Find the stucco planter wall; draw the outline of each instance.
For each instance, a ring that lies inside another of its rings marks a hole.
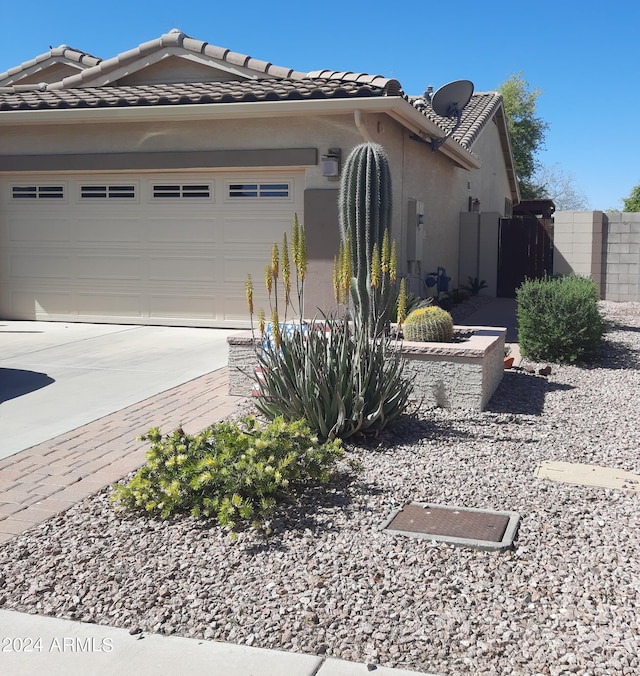
[[[469,339],[459,343],[432,343],[403,341],[402,351],[406,362],[406,371],[415,375],[415,394],[423,397],[423,405],[427,407],[462,408],[483,411],[504,376],[504,354],[506,329],[495,327],[460,327],[474,332]]]
[[[407,372],[415,375],[415,396],[422,399],[422,406],[484,410],[504,375],[503,365],[506,329],[494,327],[460,327],[467,331],[471,329],[475,332],[462,343],[432,343],[403,341],[402,352],[405,359]],[[229,350],[229,394],[237,396],[250,396],[255,379],[253,375],[256,364],[255,350],[251,331],[235,333],[228,338]]]

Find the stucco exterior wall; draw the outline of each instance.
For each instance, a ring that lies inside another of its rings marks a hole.
[[[432,152],[430,145],[411,139],[409,131],[386,114],[362,114],[362,126],[370,139],[384,146],[390,161],[393,190],[393,221],[392,234],[398,245],[398,267],[401,274],[408,273],[407,232],[413,228],[422,277],[442,266],[452,278],[453,288],[467,280],[459,280],[460,214],[468,211],[468,196],[480,196],[483,211],[501,212],[509,192],[497,129],[489,123],[473,149],[482,158],[483,168],[469,173],[459,168],[441,152]],[[98,168],[100,154],[134,152],[159,153],[157,170],[162,170],[162,153],[234,149],[317,148],[318,159],[331,148],[341,148],[343,163],[353,147],[364,140],[352,114],[297,116],[252,119],[203,119],[184,121],[169,118],[145,122],[115,120],[103,123],[4,125],[0,128],[0,144],[4,155],[49,155],[85,154],[95,156]],[[339,186],[336,180],[322,176],[321,165],[319,161],[317,165],[304,167],[304,190],[335,190]],[[424,223],[418,226],[414,215],[409,212],[410,200],[424,205]],[[323,254],[322,275],[329,258]],[[320,278],[320,272],[312,267],[310,272]],[[230,166],[220,171],[234,171]],[[329,233],[332,240],[336,233]]]

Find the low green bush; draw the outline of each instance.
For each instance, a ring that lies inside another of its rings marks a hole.
[[[517,309],[519,344],[521,354],[536,361],[550,361],[560,363],[571,363],[595,355],[599,348],[604,330],[604,322],[598,308],[599,293],[596,283],[591,279],[574,275],[563,277],[546,278],[535,280],[527,279],[517,291]]]
[[[179,429],[164,437],[156,427],[141,439],[151,442],[146,463],[129,482],[116,484],[112,497],[118,511],[142,511],[165,518],[177,513],[189,513],[195,517],[213,517],[220,526],[227,527],[234,533],[239,526],[247,525],[265,530],[267,521],[277,502],[291,497],[294,493],[307,485],[328,482],[333,464],[343,453],[340,441],[320,443],[303,421],[286,422],[280,417],[263,427],[254,418],[249,416],[235,422],[223,422],[212,425],[196,436],[192,436]]]

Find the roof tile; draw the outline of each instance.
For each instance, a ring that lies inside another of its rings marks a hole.
[[[398,80],[377,75],[344,71],[318,70],[305,74],[198,40],[188,36],[176,28],[158,38],[144,43],[105,61],[63,45],[0,75],[0,81],[11,85],[20,79],[11,77],[50,59],[64,58],[82,65],[84,70],[47,86],[45,91],[37,85],[0,87],[0,111],[182,105],[265,101],[397,96],[403,98],[446,133],[453,129],[456,121],[436,115],[429,102],[422,97],[406,97]],[[164,84],[130,86],[91,86],[92,82],[106,77],[112,71],[163,48],[178,48],[252,71],[258,79],[249,78],[219,82]],[[498,92],[475,93],[462,112],[461,122],[451,138],[469,151],[481,130],[494,115],[502,103]]]
[[[297,80],[293,79],[279,80],[264,79],[235,81],[157,85],[88,87],[72,89],[57,89],[20,91],[16,88],[0,88],[0,111],[18,110],[100,108],[131,106],[150,106],[259,101],[266,100],[292,100],[367,97],[385,95],[381,88],[366,83],[346,82],[335,80],[311,79]]]

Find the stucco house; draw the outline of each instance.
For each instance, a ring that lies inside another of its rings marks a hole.
[[[445,137],[454,121],[436,115],[426,99],[407,95],[398,80],[364,74],[323,70],[306,73],[284,68],[194,39],[176,30],[106,60],[63,45],[0,74],[0,318],[197,326],[246,326],[245,276],[262,281],[272,242],[281,240],[296,213],[306,229],[310,257],[307,308],[332,305],[331,265],[339,241],[336,204],[340,164],[354,146],[366,139],[382,144],[390,159],[394,194],[394,237],[398,244],[400,270],[420,287],[420,277],[442,265],[456,285],[477,274],[486,280],[494,293],[497,226],[519,197],[501,97],[497,92],[475,93],[464,110],[459,128],[434,152],[430,140]],[[256,304],[265,303],[266,293],[256,281]]]

